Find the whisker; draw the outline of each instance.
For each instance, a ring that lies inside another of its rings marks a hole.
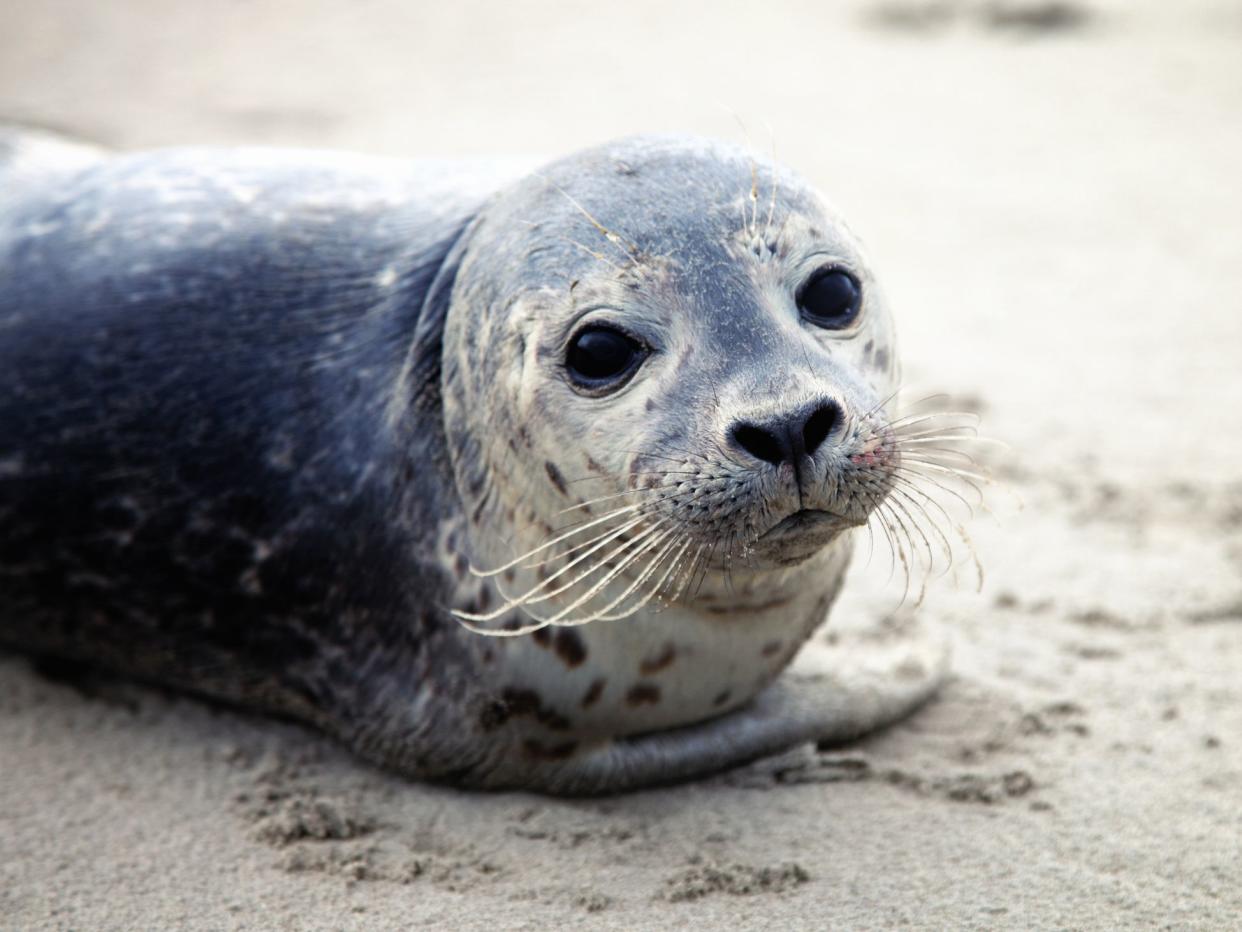
[[[943,517],[946,523],[952,526],[955,522],[941,504],[907,478],[898,476],[893,477],[896,486],[895,491],[900,490],[908,496],[914,494],[920,496],[926,504],[922,506],[925,513],[928,504],[935,508]],[[939,532],[939,528],[928,513],[929,524]]]
[[[559,185],[549,179],[541,177],[544,181],[556,190],[592,224],[610,244],[621,251],[627,261],[636,259],[640,256],[640,252],[636,246],[626,242],[617,234],[606,227],[598,220],[579,202]]]
[[[649,542],[646,548],[625,557],[620,563],[594,584],[582,595],[551,617],[545,620],[552,625],[559,625],[566,624],[563,620],[575,609],[590,601],[615,578],[644,553],[675,532],[671,529],[665,531]],[[576,624],[580,622],[572,622],[568,624]]]
[[[574,511],[583,509],[600,503],[635,494],[651,494],[664,491],[658,487],[651,488],[637,488],[595,498],[559,510],[555,514],[562,515]]]
[[[620,515],[638,510],[644,506],[640,503],[623,507],[588,521],[544,543],[503,565],[492,570],[484,571],[479,570],[472,566],[471,571],[473,575],[483,578],[493,577],[506,570],[515,567],[547,549],[584,531]]]
[[[871,408],[857,417],[860,421],[865,422],[872,418],[878,412],[889,404],[899,394],[901,389],[897,388],[889,395],[879,401]]]
[[[695,548],[693,555],[683,564],[672,592],[665,601],[666,606],[676,602],[686,590],[687,585],[693,577],[697,563],[707,549],[705,544],[699,543]]]
[[[876,493],[866,495],[866,500],[870,503],[871,509],[868,518],[868,527],[873,520],[879,527],[884,536],[889,549],[890,565],[886,584],[891,581],[896,569],[895,545],[891,535],[891,529],[888,525],[880,508],[882,500]]]
[[[920,455],[931,454],[965,459],[972,465],[980,469],[986,468],[967,452],[950,447],[938,446],[933,446],[929,444],[945,442],[943,438],[930,438],[926,439],[918,439],[898,444],[895,448],[901,454],[907,446],[918,445],[914,452]]]
[[[910,566],[904,548],[901,544],[899,531],[901,524],[896,515],[884,502],[876,508],[878,512],[884,515],[884,523],[892,531],[894,546],[893,552],[902,567],[904,580],[902,597],[899,603],[899,607],[904,604],[909,592],[910,574]]]
[[[952,546],[948,538],[933,519],[925,507],[906,492],[901,490],[894,490],[894,494],[901,497],[910,507],[906,510],[910,513],[911,520],[924,536],[925,541],[927,540],[924,528],[931,531],[932,535],[936,537],[945,560],[944,568],[936,576],[944,576],[954,566],[954,556]],[[929,554],[927,569],[928,576],[935,571],[935,559]],[[917,520],[918,516],[922,516],[922,523]],[[924,588],[926,584],[926,575],[924,581]]]
[[[980,444],[989,444],[1008,449],[1009,445],[1002,441],[994,438],[978,436],[976,429],[963,427],[959,429],[968,429],[973,432],[969,434],[938,434],[934,433],[922,434],[900,435],[899,445],[933,443],[945,441],[957,442],[971,445]]]
[[[556,234],[557,238],[575,247],[596,259],[608,265],[618,272],[624,271],[623,267],[617,264],[599,252],[574,239],[563,234]],[[526,220],[520,220],[519,222],[532,227],[538,227],[536,223]]]
[[[767,218],[765,222],[764,235],[765,241],[769,236],[777,202],[778,184],[775,135],[773,127],[765,121],[769,132],[771,155],[771,185],[772,189]]]
[[[503,615],[515,608],[548,600],[563,592],[592,575],[611,560],[648,536],[659,527],[658,523],[645,529],[634,537],[624,541],[603,558],[560,586],[542,595],[537,595],[567,572],[625,532],[625,528],[616,530],[558,570],[519,596],[512,596],[506,593],[500,585],[496,584],[504,600],[499,607],[487,613],[472,613],[454,610],[455,617],[476,621],[490,621]]]
[[[683,541],[680,550],[677,550],[668,568],[653,588],[633,606],[616,613],[611,613],[612,607],[635,591],[677,545],[677,541],[674,537],[659,553],[630,588],[611,604],[591,618],[577,621],[573,624],[585,624],[591,621],[613,621],[632,616],[648,604],[676,566],[681,555],[687,550],[691,543],[688,538]],[[568,623],[560,622],[557,624],[564,625]]]
[[[929,394],[922,395],[915,399],[902,403],[902,409],[909,414],[921,413],[915,410],[929,405],[933,402],[948,402],[952,399],[949,393],[942,391],[937,391]],[[907,390],[908,386],[902,386],[901,391]]]
[[[933,477],[910,470],[903,467],[899,467],[892,472],[893,477],[899,477],[909,483],[913,484],[915,479],[927,482],[949,495],[953,496],[965,506],[973,518],[975,506],[956,490],[939,482]]]
[[[608,530],[601,534],[567,549],[550,555],[544,559],[522,564],[520,569],[527,570],[534,570],[566,558],[601,541],[606,543],[641,523],[649,516],[641,513],[639,515],[620,527]]]
[[[927,468],[942,473],[951,475],[965,481],[981,482],[986,485],[990,485],[992,481],[988,476],[958,467],[951,466],[929,459],[912,456],[902,456],[902,466],[913,464],[912,468]]]
[[[633,554],[629,555],[619,569],[624,569],[653,550],[660,548],[661,542],[674,532],[669,532],[645,543],[640,549]],[[548,617],[542,616],[526,607],[522,607],[524,611],[547,625],[561,627],[575,626],[579,623],[579,619],[557,620],[564,612]],[[611,606],[605,606],[605,608],[589,614],[590,620],[603,620],[603,612],[608,610]],[[589,602],[594,593],[589,593],[581,600]],[[651,563],[645,568],[644,573],[651,570]],[[640,574],[640,580],[646,577]],[[659,552],[666,552],[667,548]],[[672,541],[669,546],[676,542]],[[614,578],[615,574],[609,577]]]
[[[656,522],[623,542],[618,547],[570,580],[556,588],[533,598],[528,597],[537,592],[564,572],[592,554],[589,552],[576,558],[559,571],[551,575],[538,586],[528,592],[514,607],[522,607],[547,601],[565,592],[609,565],[612,561],[635,545],[643,542],[662,526],[668,523],[667,519]]]
[[[903,502],[897,500],[895,494],[891,494],[888,500],[889,504],[895,511],[899,511],[909,523],[909,528],[916,532],[924,545],[928,566],[931,567],[934,563],[933,551],[929,540],[923,530]],[[913,556],[917,548],[912,537],[910,541]]]
[[[968,418],[974,421],[973,426],[977,427],[979,422],[979,416],[971,412],[946,411],[926,414],[909,415],[905,417],[897,418],[889,422],[888,427],[893,433],[902,433],[919,424],[951,418]]]

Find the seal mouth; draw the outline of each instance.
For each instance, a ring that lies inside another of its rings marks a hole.
[[[846,527],[850,524],[844,517],[835,513],[819,509],[800,509],[783,519],[763,534],[760,539],[776,539],[787,536],[802,536],[808,533],[821,533]]]

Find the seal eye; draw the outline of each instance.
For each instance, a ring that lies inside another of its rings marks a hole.
[[[830,329],[842,329],[848,326],[857,318],[861,304],[861,287],[853,276],[839,269],[829,269],[817,273],[800,291],[797,300],[798,306],[806,318],[818,326]]]
[[[567,368],[573,380],[582,387],[594,389],[619,388],[625,377],[632,373],[646,355],[645,347],[624,333],[608,327],[595,326],[584,329],[573,338],[568,350],[566,362]]]

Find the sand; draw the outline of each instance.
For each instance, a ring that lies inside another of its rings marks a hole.
[[[0,117],[36,120],[126,147],[189,142],[306,144],[425,156],[553,155],[627,132],[666,129],[742,138],[722,104],[741,115],[752,136],[827,190],[865,239],[898,316],[911,391],[946,391],[1010,449],[992,458],[994,510],[969,526],[986,577],[980,593],[966,559],[913,609],[879,555],[855,575],[826,632],[941,628],[954,643],[954,678],[938,701],[907,722],[846,749],[800,751],[686,786],[605,799],[560,801],[519,793],[479,795],[411,783],[368,767],[313,732],[125,683],[60,677],[15,656],[0,656],[0,926],[17,929],[440,928],[1242,928],[1242,150],[1242,14],[1230,2],[757,4],[524,4],[49,2],[0,2]]]

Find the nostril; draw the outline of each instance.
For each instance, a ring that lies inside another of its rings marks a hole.
[[[811,457],[817,449],[832,431],[840,419],[840,408],[833,402],[826,402],[818,407],[805,422],[803,429],[804,452]]]
[[[732,429],[732,438],[739,446],[758,459],[776,465],[788,458],[787,444],[771,432],[752,424],[741,424]]]

